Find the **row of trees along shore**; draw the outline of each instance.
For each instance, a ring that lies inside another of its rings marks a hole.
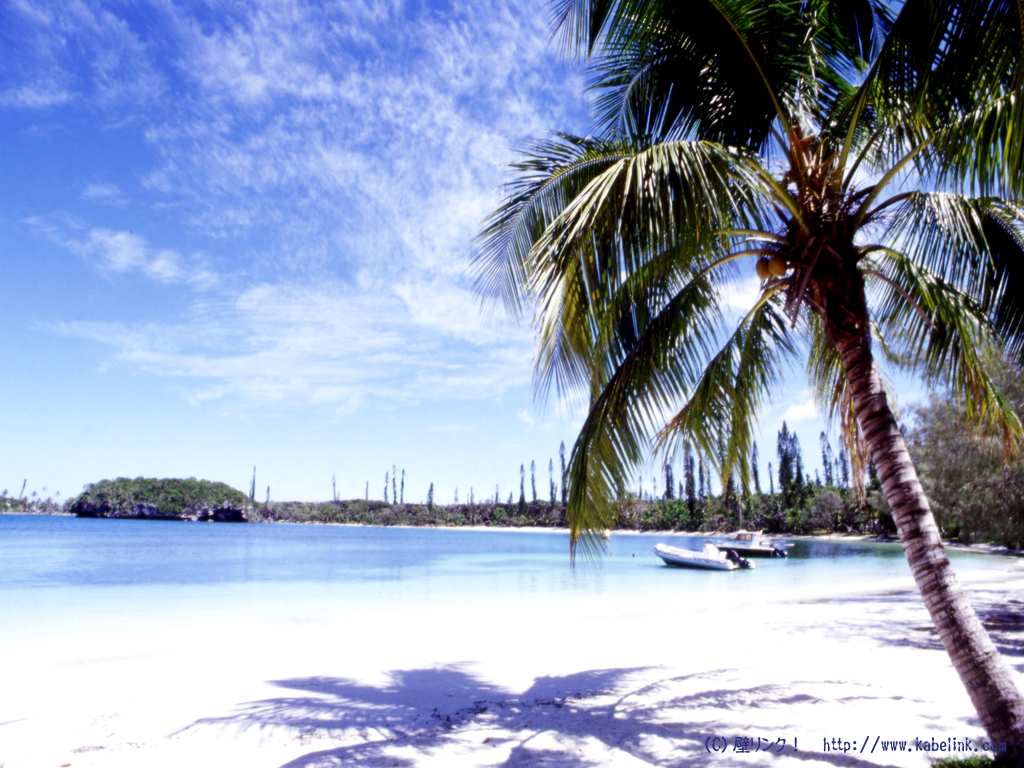
[[[722,491],[716,469],[686,452],[678,463],[663,462],[660,477],[651,477],[647,490],[621,491],[616,500],[616,529],[647,531],[726,531],[744,527],[782,534],[847,533],[895,536],[896,528],[874,467],[870,462],[859,482],[842,445],[836,452],[824,432],[819,437],[820,460],[812,471],[805,468],[803,447],[785,423],[776,438],[775,453],[765,466],[754,442],[751,468],[752,492],[744,495],[733,480]],[[247,496],[222,484],[193,480],[116,479],[90,484],[82,494],[61,504],[33,493],[0,494],[0,511],[51,514],[69,513],[81,500],[128,508],[135,503],[151,503],[169,515],[198,504],[248,506],[252,521],[341,523],[375,525],[554,527],[566,525],[565,445],[561,445],[558,466],[550,459],[544,496],[539,492],[535,462],[531,462],[529,482],[522,464],[518,492],[501,498],[499,488],[485,499],[476,498],[472,487],[460,503],[457,488],[451,504],[435,503],[432,482],[425,503],[405,503],[405,470],[388,472],[388,479],[400,478],[383,500],[341,500],[333,477],[331,502],[258,502],[255,498],[255,476]],[[968,415],[947,392],[933,394],[929,403],[908,408],[913,428],[905,434],[945,538],[963,543],[982,542],[1024,548],[1024,457],[1006,463],[999,441],[977,438],[964,428]],[[995,363],[994,377],[1017,413],[1024,417],[1024,375],[1014,363],[1002,358]]]
[[[750,528],[778,534],[846,533],[893,537],[897,530],[873,463],[869,462],[859,480],[842,445],[835,451],[824,432],[819,437],[820,460],[812,471],[806,468],[803,449],[796,435],[785,423],[777,436],[773,460],[762,465],[757,444],[753,444],[752,492],[744,495],[733,480],[722,490],[716,469],[685,453],[678,468],[669,462],[663,463],[659,477],[651,477],[647,490],[621,491],[615,500],[617,530],[711,532]],[[946,539],[967,543],[981,542],[1024,548],[1024,458],[1005,463],[999,441],[974,437],[964,427],[967,416],[948,393],[933,395],[929,404],[909,407],[914,427],[904,431]],[[274,521],[399,525],[546,527],[565,526],[565,487],[552,459],[549,463],[546,496],[540,496],[533,461],[528,482],[521,466],[518,494],[477,500],[471,490],[460,504],[456,488],[452,504],[412,504],[366,499],[311,503],[287,502],[255,506],[254,519]],[[1020,369],[1004,359],[997,363],[995,376],[1016,411],[1024,416],[1024,380]]]

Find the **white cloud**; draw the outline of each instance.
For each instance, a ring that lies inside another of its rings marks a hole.
[[[439,333],[436,327],[416,322],[397,298],[365,295],[339,284],[311,286],[257,284],[245,290],[235,300],[207,299],[192,306],[185,319],[175,324],[144,324],[77,322],[52,324],[48,329],[61,335],[102,343],[112,348],[120,364],[158,376],[185,379],[190,398],[199,401],[230,397],[257,404],[294,399],[311,404],[331,404],[350,410],[370,400],[386,404],[415,403],[427,398],[487,399],[526,383],[528,376],[524,368],[489,350],[466,344],[453,334]]]
[[[123,273],[139,272],[160,283],[167,284],[185,283],[198,290],[206,290],[219,282],[218,276],[209,268],[201,254],[194,254],[187,258],[172,249],[154,249],[145,238],[131,231],[109,229],[100,227],[92,228],[83,239],[66,234],[63,229],[45,223],[37,218],[31,218],[26,222],[39,233],[73,253],[91,262],[102,273]]]
[[[85,186],[82,193],[82,197],[87,200],[121,206],[127,202],[122,192],[118,186],[114,184],[108,184],[92,183]]]
[[[351,9],[281,1],[210,27],[176,10],[175,27],[181,33],[181,67],[193,85],[171,121],[152,121],[145,133],[162,162],[143,177],[151,190],[197,200],[190,223],[219,236],[245,237],[266,221],[274,222],[274,248],[292,264],[332,262],[340,250],[347,261],[384,265],[410,262],[443,275],[461,272],[470,240],[496,200],[495,191],[505,176],[499,168],[522,138],[566,125],[581,114],[580,79],[558,77],[557,56],[548,49],[543,8],[481,5],[456,6],[451,15],[415,15],[408,9],[381,5]]]
[[[783,419],[788,422],[797,422],[810,419],[820,418],[819,409],[812,397],[798,404],[790,405],[783,414]]]
[[[69,242],[69,247],[77,253],[94,258],[101,269],[116,272],[124,272],[134,269],[143,269],[148,266],[150,259],[148,255],[150,250],[145,239],[131,232],[110,230],[102,228],[97,228],[90,231],[87,240],[82,243]]]
[[[74,97],[71,91],[57,80],[43,79],[38,81],[0,92],[0,106],[11,106],[35,109],[50,107],[68,102]]]
[[[741,271],[737,280],[728,285],[724,292],[724,297],[723,305],[735,312],[745,314],[754,307],[761,295],[761,282],[755,274],[746,275]],[[741,260],[739,269],[743,270],[747,262]]]
[[[4,17],[12,40],[18,41],[6,54],[9,78],[19,83],[0,96],[0,103],[31,108],[50,107],[83,97],[101,104],[138,107],[161,98],[164,88],[164,80],[154,63],[154,52],[141,34],[113,10],[99,7],[83,0],[74,0],[42,7],[24,0],[10,4],[14,12]]]
[[[123,366],[189,381],[189,397],[277,400],[293,397],[345,407],[372,398],[401,402],[451,390],[471,397],[488,396],[528,381],[532,345],[528,327],[484,326],[464,272],[473,236],[498,201],[507,163],[524,137],[583,127],[582,75],[565,66],[549,41],[545,0],[456,3],[442,13],[397,2],[308,3],[301,0],[274,0],[203,10],[157,0],[147,6],[97,4],[73,0],[40,16],[24,9],[20,16],[35,57],[21,84],[38,84],[35,73],[50,72],[48,83],[67,83],[68,99],[94,110],[119,130],[136,131],[153,161],[85,187],[81,196],[92,202],[123,203],[122,189],[141,187],[131,200],[165,215],[180,237],[133,232],[108,220],[36,229],[109,275],[138,275],[162,284],[224,289],[229,274],[252,284],[231,303],[209,293],[185,321],[165,325],[79,322],[55,326],[63,334],[109,344]],[[218,272],[209,267],[204,253],[215,254]],[[60,40],[74,40],[78,48],[65,50]]]

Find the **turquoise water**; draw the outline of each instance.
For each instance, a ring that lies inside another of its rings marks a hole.
[[[0,514],[0,642],[68,633],[173,626],[195,621],[257,615],[284,620],[341,612],[567,600],[578,602],[637,598],[670,600],[678,606],[694,596],[764,593],[792,589],[847,589],[858,585],[910,576],[898,544],[796,542],[787,560],[759,560],[752,572],[708,572],[667,568],[651,551],[658,541],[699,550],[703,538],[616,533],[610,538],[609,556],[569,568],[567,533],[554,531],[519,532],[495,530],[381,528],[307,525],[243,525],[85,519]],[[958,572],[1016,568],[1017,558],[950,552]]]

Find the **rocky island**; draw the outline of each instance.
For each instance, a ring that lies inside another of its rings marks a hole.
[[[194,479],[161,479],[141,478],[120,478],[89,484],[81,494],[69,503],[68,511],[78,517],[216,522],[249,522],[251,502],[243,493],[223,483]]]

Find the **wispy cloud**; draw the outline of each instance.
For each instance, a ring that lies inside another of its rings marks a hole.
[[[82,197],[87,200],[115,205],[118,206],[123,206],[127,204],[127,199],[118,186],[114,184],[108,184],[92,183],[85,186],[82,193]]]
[[[761,281],[753,274],[745,274],[740,270],[737,280],[727,287],[724,304],[731,310],[735,312],[745,314],[754,307],[761,295]],[[738,269],[743,270],[744,265]],[[740,264],[745,265],[746,261]]]
[[[72,99],[72,93],[60,80],[43,78],[34,82],[0,91],[0,106],[15,107],[22,107],[32,109],[44,108],[64,103]]]
[[[132,209],[148,205],[173,223],[163,230],[134,231],[115,218],[68,226],[36,224],[36,230],[109,275],[139,275],[159,286],[185,285],[209,291],[184,319],[161,324],[75,322],[50,325],[62,334],[109,344],[120,364],[157,375],[188,379],[190,397],[317,401],[347,407],[370,398],[401,402],[449,391],[472,398],[526,383],[531,356],[529,330],[483,325],[465,272],[473,238],[486,215],[497,205],[507,163],[522,140],[554,129],[583,130],[582,76],[549,47],[545,0],[453,3],[443,11],[397,2],[316,3],[276,0],[205,9],[164,2],[122,5],[80,0],[56,8],[17,0],[18,29],[31,60],[10,87],[65,93],[60,98],[101,115],[107,125],[127,125],[145,145],[148,165],[132,167],[130,181],[113,175],[81,189],[84,200],[122,205],[133,188]],[[222,297],[231,280],[249,288],[230,301]]]
[[[234,237],[248,236],[264,222],[274,221],[275,247],[297,268],[334,262],[413,265],[445,274],[461,271],[470,238],[494,203],[512,147],[524,138],[579,119],[581,82],[557,64],[555,53],[547,49],[544,7],[482,4],[456,5],[451,15],[411,14],[408,8],[383,4],[346,8],[280,1],[208,27],[179,11],[174,24],[180,35],[181,66],[190,87],[173,120],[154,120],[145,134],[162,161],[145,179],[152,189],[203,202],[193,212],[193,226]]]
[[[371,297],[339,284],[316,286],[262,284],[247,289],[233,301],[207,300],[192,305],[187,319],[176,324],[73,322],[51,324],[47,329],[62,335],[97,342],[113,348],[118,363],[156,375],[189,380],[192,399],[207,400],[233,397],[256,403],[296,400],[348,409],[367,403],[406,404],[443,396],[464,399],[490,398],[526,382],[524,367],[484,347],[466,344],[412,318],[401,301],[394,296]]]
[[[12,12],[4,16],[9,33],[5,40],[8,66],[7,77],[17,83],[4,92],[2,103],[35,109],[52,107],[74,99],[90,100],[104,106],[125,106],[133,101],[136,108],[161,98],[165,82],[154,60],[156,54],[142,32],[113,10],[87,0],[71,0],[58,4],[48,4],[19,0],[10,4]]]
[[[115,230],[99,227],[90,229],[83,238],[74,236],[57,226],[45,223],[39,219],[30,219],[27,223],[50,240],[90,262],[102,273],[127,273],[136,272],[160,283],[169,284],[184,283],[201,290],[210,288],[219,282],[215,272],[208,268],[203,257],[198,253],[186,258],[175,250],[154,248],[144,237],[131,231]]]

